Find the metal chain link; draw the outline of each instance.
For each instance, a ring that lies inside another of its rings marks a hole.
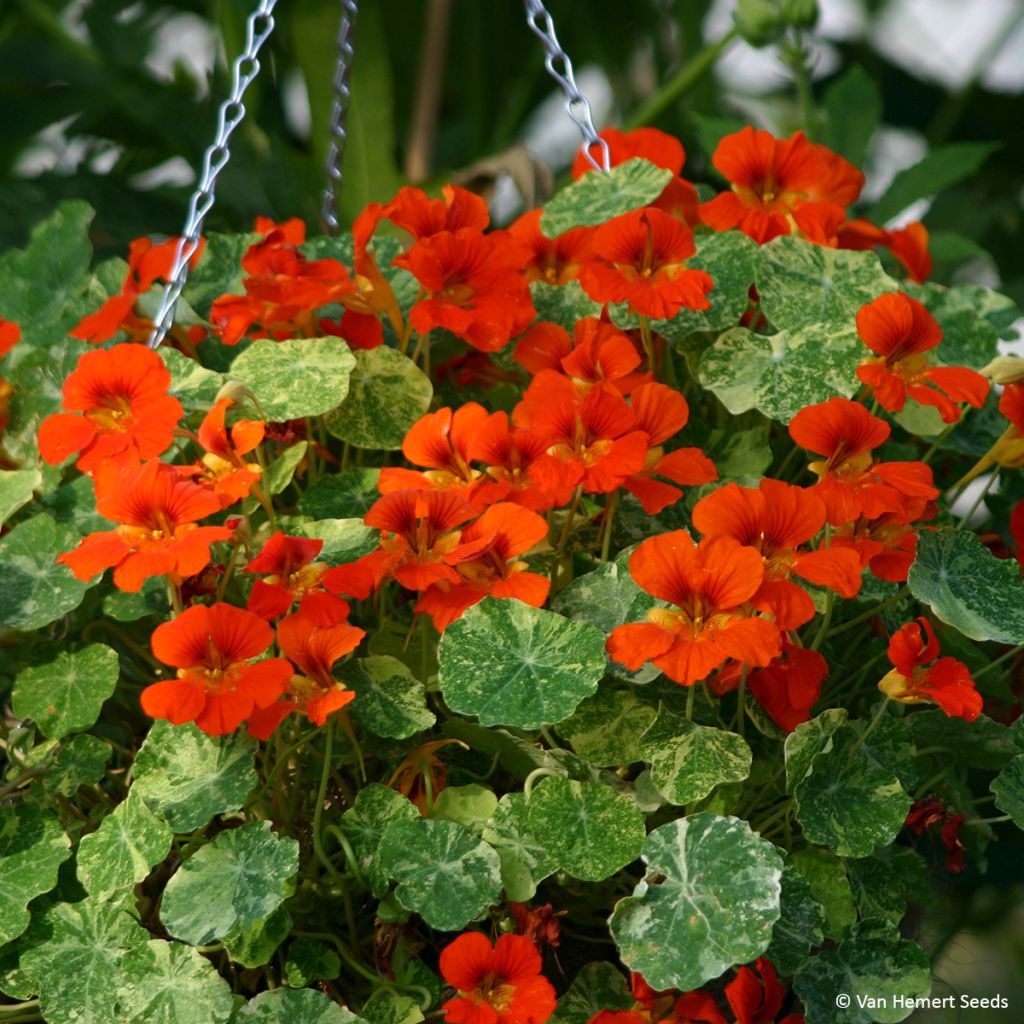
[[[274,28],[273,10],[278,0],[260,0],[259,7],[248,17],[245,49],[232,66],[232,95],[219,107],[217,132],[214,142],[204,153],[202,174],[196,189],[191,196],[182,236],[178,243],[168,285],[164,291],[148,343],[149,348],[158,348],[173,324],[174,309],[188,277],[190,261],[198,249],[203,223],[215,200],[214,191],[217,178],[230,159],[229,141],[233,132],[245,116],[246,108],[242,100],[245,92],[260,70],[257,55]]]
[[[330,120],[330,134],[329,145],[325,166],[325,187],[322,194],[321,219],[325,230],[330,233],[336,232],[339,226],[339,199],[342,182],[342,162],[347,141],[346,121],[351,93],[350,84],[351,67],[353,58],[353,39],[358,10],[357,0],[340,0],[341,12],[337,43],[337,61],[333,85],[333,99]]]
[[[594,169],[606,172],[610,171],[610,152],[607,142],[598,135],[593,121],[590,103],[577,86],[571,61],[558,42],[552,17],[541,0],[524,0],[527,22],[530,29],[540,40],[545,50],[545,65],[549,73],[560,86],[565,96],[567,114],[577,126],[583,136],[582,152]],[[591,152],[593,145],[600,149],[601,161],[597,161]]]

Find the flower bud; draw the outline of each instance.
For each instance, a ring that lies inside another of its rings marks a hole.
[[[786,23],[796,28],[810,28],[815,25],[819,17],[819,13],[817,0],[781,0],[781,16]]]
[[[996,384],[1003,385],[1024,381],[1024,358],[1008,355],[1003,355],[995,358],[981,370],[984,375],[992,379]]]
[[[735,16],[737,28],[744,39],[753,46],[758,47],[769,44],[777,37],[783,26],[777,3],[772,0],[739,0]]]

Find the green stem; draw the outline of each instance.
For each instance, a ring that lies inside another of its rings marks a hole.
[[[945,428],[936,438],[919,461],[925,464],[929,464],[931,460],[963,418],[963,414],[961,417]]]
[[[1024,650],[1024,644],[1019,644],[1008,651],[976,672],[972,672],[972,677],[975,681],[995,668],[1007,660]]]
[[[535,785],[538,780],[546,776],[556,777],[563,777],[561,772],[549,767],[538,767],[529,773],[524,781],[523,788],[523,794],[526,802],[529,802],[530,796]]]
[[[734,26],[717,41],[706,46],[682,67],[645,103],[627,119],[625,126],[627,130],[648,124],[656,119],[670,106],[694,86],[704,74],[708,72],[718,58],[738,36],[738,29]]]
[[[685,716],[688,721],[692,721],[695,703],[695,695],[696,691],[695,687],[692,683],[688,688],[686,705]]]
[[[619,490],[615,490],[609,496],[606,503],[604,512],[603,533],[600,560],[604,562],[608,561],[615,515],[620,496]]]
[[[879,725],[886,713],[891,699],[887,695],[882,702],[878,710],[850,751],[850,757],[863,746],[866,741]]]
[[[1013,820],[1011,815],[1005,813],[1005,815],[983,818],[973,819],[969,824],[994,824],[1006,822]]]
[[[876,616],[880,612],[886,608],[902,600],[909,595],[909,588],[903,586],[897,593],[884,601],[879,603],[852,619],[838,625],[832,632],[833,637]]]
[[[314,811],[312,834],[314,850],[317,858],[333,878],[338,879],[340,875],[323,848],[321,827],[323,810],[333,754],[334,721],[332,717],[326,724],[325,729],[326,738],[323,762]]]
[[[781,59],[792,71],[807,138],[813,141],[816,130],[816,118],[808,64],[808,55],[798,30],[788,40],[781,54]]]
[[[652,331],[649,318],[641,314],[639,317],[639,325],[642,342],[648,361],[648,369],[653,375],[657,375],[656,357],[654,349]]]
[[[982,503],[990,490],[998,479],[999,473],[995,470],[980,490],[978,495],[968,510],[961,518],[954,529],[958,531],[964,528]]]

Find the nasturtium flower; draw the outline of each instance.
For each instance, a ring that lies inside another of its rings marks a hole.
[[[556,1009],[556,995],[552,984],[541,974],[542,960],[534,944],[522,935],[502,934],[494,945],[483,933],[469,932],[461,935],[441,951],[439,962],[440,971],[446,982],[456,989],[456,996],[443,1004],[444,1019],[452,1024],[544,1024]]]
[[[680,530],[647,538],[630,556],[630,571],[635,582],[651,595],[674,606],[650,610],[645,623],[630,623],[615,628],[606,645],[611,658],[633,671],[649,661],[675,681],[686,686],[703,679],[730,658],[750,666],[766,666],[781,652],[781,637],[777,624],[758,616],[750,602],[764,581],[764,567],[760,552],[725,536],[702,541],[696,546],[688,532]]]
[[[811,719],[811,710],[820,696],[822,685],[830,670],[826,659],[816,651],[784,641],[782,653],[767,666],[751,670],[747,678],[747,688],[778,726],[786,732],[791,732],[800,724]]]
[[[67,412],[50,415],[40,426],[38,442],[41,456],[52,465],[57,465],[78,451],[77,467],[85,473],[93,473],[99,466],[113,462],[132,464],[160,455],[170,446],[183,411],[179,401],[168,394],[172,375],[157,352],[138,344],[119,344],[110,349],[85,352],[64,382],[62,406]]]
[[[528,571],[528,564],[519,557],[547,538],[548,526],[543,517],[517,504],[501,502],[488,507],[480,517],[461,530],[461,544],[468,545],[486,537],[488,545],[473,557],[453,565],[461,581],[457,584],[442,580],[425,590],[413,610],[430,615],[436,629],[441,632],[453,621],[488,595],[501,598],[515,598],[535,607],[542,607],[547,597],[550,585],[549,577]]]
[[[247,573],[260,574],[263,578],[254,582],[247,604],[248,610],[267,620],[273,619],[289,610],[293,604],[319,588],[320,580],[329,567],[314,561],[325,543],[319,539],[286,536],[282,531],[277,531],[267,541],[259,553],[243,570]]]
[[[201,571],[210,559],[211,543],[230,539],[231,530],[224,526],[198,526],[198,521],[220,511],[220,502],[212,492],[182,477],[175,467],[156,461],[151,461],[123,473],[110,473],[105,482],[97,481],[97,513],[119,524],[113,531],[91,533],[72,551],[61,554],[57,560],[66,565],[79,580],[88,581],[107,568],[114,567],[113,582],[120,590],[138,592],[147,578],[164,575],[176,583]]]
[[[20,339],[21,335],[21,330],[19,324],[0,317],[0,358],[6,355]]]
[[[845,207],[857,200],[864,181],[864,175],[844,159],[823,146],[811,143],[801,131],[786,139],[777,139],[769,133],[749,126],[722,139],[712,156],[712,163],[730,183],[732,189],[699,206],[702,221],[717,231],[737,228],[761,244],[781,235],[797,232],[820,244],[835,244],[835,235],[845,218]]]
[[[257,709],[267,707],[277,700],[293,670],[291,664],[281,657],[252,661],[265,652],[274,639],[273,631],[263,620],[249,612],[223,602],[208,607],[199,605],[188,608],[174,619],[157,627],[151,638],[152,651],[158,660],[177,669],[176,678],[157,682],[145,688],[141,696],[142,709],[153,718],[164,718],[177,725],[192,721],[208,735],[223,735],[234,730]]]
[[[737,1024],[774,1024],[784,1001],[784,992],[774,967],[765,957],[758,957],[753,969],[747,965],[739,967],[733,980],[724,987],[725,998],[733,1012]],[[784,1017],[780,1024],[803,1024],[804,1018],[797,1013]]]
[[[946,869],[952,873],[958,873],[966,867],[963,845],[959,837],[959,831],[968,818],[965,814],[953,812],[944,801],[935,796],[926,796],[914,802],[903,826],[915,835],[923,835],[931,826],[940,825],[940,840],[946,851]]]
[[[803,409],[794,416],[789,425],[790,436],[799,447],[825,457],[823,461],[812,461],[808,468],[820,478],[811,489],[826,504],[826,522],[836,527],[862,516],[872,519],[888,513],[904,513],[909,500],[922,499],[930,500],[938,497],[930,467],[923,462],[881,462],[874,459],[872,451],[888,439],[891,429],[886,422],[873,415],[859,403],[838,396]]]
[[[955,423],[962,413],[955,402],[964,402],[976,408],[984,404],[989,388],[987,379],[976,371],[964,367],[931,366],[926,352],[938,346],[942,339],[942,331],[937,321],[919,301],[902,292],[885,293],[859,309],[856,319],[858,334],[876,357],[864,361],[857,369],[858,379],[873,388],[875,397],[881,406],[892,413],[902,410],[908,399],[937,408],[944,423]]]
[[[755,607],[771,614],[781,629],[792,631],[813,618],[816,608],[810,595],[789,577],[795,576],[835,591],[843,598],[853,598],[860,589],[862,561],[852,548],[825,547],[811,551],[799,550],[820,533],[825,524],[826,506],[813,492],[777,480],[763,479],[756,490],[731,483],[717,489],[697,502],[692,513],[693,524],[705,537],[726,536],[761,552],[765,567],[764,582],[751,600]]]
[[[262,470],[259,462],[247,462],[243,457],[257,448],[264,438],[266,424],[262,421],[243,419],[236,420],[229,429],[226,423],[227,410],[235,403],[227,397],[217,400],[205,417],[198,431],[198,440],[205,453],[196,466],[182,467],[182,472],[213,491],[218,498],[222,507],[226,508],[246,497],[261,477]]]
[[[708,309],[711,304],[706,297],[715,284],[705,271],[688,268],[686,260],[696,253],[692,232],[683,222],[657,209],[643,208],[616,217],[597,228],[592,241],[592,253],[584,263],[580,279],[584,291],[594,300],[603,303],[627,302],[631,310],[642,315],[658,319],[672,318],[682,307],[697,310]]]
[[[483,232],[489,224],[490,216],[486,201],[480,196],[459,186],[450,184],[443,187],[441,199],[431,199],[420,189],[410,186],[403,187],[389,203],[385,204],[381,210],[381,217],[389,220],[398,227],[407,232],[417,241],[444,232],[453,232],[463,229]]]
[[[443,231],[416,242],[408,252],[396,258],[393,263],[408,270],[419,282],[426,294],[410,310],[409,321],[419,334],[424,335],[437,328],[448,330],[481,351],[495,352],[530,325],[535,313],[529,289],[521,269],[527,253],[504,232],[485,235],[468,227],[453,231]]]
[[[917,622],[904,625],[890,639],[887,655],[894,667],[879,683],[879,688],[888,698],[904,703],[936,703],[949,717],[960,717],[973,722],[980,715],[983,704],[981,695],[977,692],[968,667],[953,657],[939,657],[940,646],[928,620],[922,617]]]
[[[573,228],[554,238],[549,238],[541,232],[540,223],[542,211],[538,209],[526,212],[508,227],[508,234],[530,253],[523,269],[526,282],[540,281],[553,285],[562,285],[579,277],[581,266],[589,251],[594,229],[590,227]]]

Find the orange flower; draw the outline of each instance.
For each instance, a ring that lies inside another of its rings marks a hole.
[[[890,428],[883,420],[870,414],[862,405],[844,398],[836,397],[803,409],[789,423],[789,432],[796,445],[826,457],[824,461],[810,462],[809,467],[820,479],[811,490],[825,502],[827,522],[836,527],[862,516],[872,519],[888,513],[904,513],[909,499],[935,499],[939,492],[934,486],[931,469],[921,462],[876,462],[870,452],[889,438]]]
[[[834,547],[848,547],[857,552],[863,566],[868,569],[879,579],[891,582],[905,582],[916,552],[917,534],[912,524],[933,519],[938,511],[935,503],[922,498],[907,498],[903,512],[884,514],[873,519],[861,518],[840,526],[833,532],[830,544]]]
[[[581,485],[587,493],[605,493],[618,489],[626,479],[643,470],[649,437],[643,432],[635,429],[636,417],[625,401],[611,385],[595,385],[580,400],[576,387],[570,379],[552,374],[545,388],[545,403],[520,404],[513,413],[516,422],[545,440],[548,451],[532,463],[531,474],[541,487],[554,493]]]
[[[726,999],[736,1018],[737,1024],[770,1024],[775,1021],[783,1002],[784,992],[772,963],[763,957],[759,957],[755,964],[756,971],[747,966],[739,967],[733,980],[725,986],[724,992]]]
[[[287,715],[294,712],[303,712],[316,726],[323,726],[329,715],[340,710],[355,699],[356,694],[334,679],[333,666],[338,659],[354,650],[365,636],[365,631],[334,619],[335,609],[332,605],[326,616],[316,614],[319,598],[331,598],[327,595],[318,595],[303,604],[299,612],[286,617],[278,624],[277,641],[282,652],[300,671],[288,679],[284,699],[256,711],[250,717],[248,730],[256,739],[266,740]]]
[[[16,323],[0,318],[0,358],[3,358],[20,339],[21,335],[21,331],[20,326]]]
[[[150,289],[158,278],[169,279],[180,239],[173,238],[155,245],[149,237],[134,239],[130,245],[129,268],[120,293],[109,298],[100,309],[84,318],[69,332],[71,336],[98,344],[111,338],[121,330],[126,330],[134,340],[145,340],[152,328],[152,321],[135,314],[135,302]],[[202,253],[205,243],[201,238],[198,247],[190,259],[190,267],[195,265]]]
[[[860,218],[843,222],[839,229],[836,240],[838,248],[860,250],[887,247],[903,266],[911,280],[920,283],[926,281],[931,274],[933,262],[928,249],[929,235],[926,227],[920,222],[914,222],[901,229],[887,230],[878,227]]]
[[[497,351],[529,325],[536,314],[522,269],[526,254],[503,233],[484,235],[467,227],[454,232],[444,231],[419,241],[405,254],[396,258],[393,263],[411,271],[427,294],[411,310],[409,320],[421,336],[436,328],[446,329],[481,351]]]
[[[878,684],[879,688],[888,698],[905,703],[936,703],[949,717],[961,717],[968,721],[975,721],[981,712],[983,704],[981,695],[977,692],[968,667],[956,659],[949,657],[936,659],[940,652],[939,643],[927,619],[920,617],[917,622],[904,625],[891,637],[887,652],[889,660],[895,667]]]
[[[813,144],[799,131],[788,139],[776,139],[769,133],[748,127],[721,139],[711,161],[731,184],[732,189],[699,206],[703,222],[719,232],[737,227],[761,245],[775,237],[796,231],[821,244],[835,244],[834,237],[845,218],[844,208],[856,200],[864,183],[863,175],[844,159],[823,146]]]
[[[446,1019],[451,1024],[544,1024],[556,1009],[555,989],[541,973],[542,960],[533,943],[523,935],[501,934],[494,946],[481,932],[463,933],[441,951],[438,968],[446,981],[456,989],[457,995],[442,1005]]]
[[[698,448],[682,448],[665,453],[661,444],[684,427],[689,419],[689,409],[684,397],[678,392],[660,383],[648,383],[636,388],[631,397],[631,406],[636,418],[636,427],[648,435],[649,448],[645,456],[644,469],[625,480],[623,487],[638,498],[647,514],[655,515],[679,499],[683,493],[679,488],[653,478],[660,476],[684,486],[696,486],[719,479],[714,464]]]
[[[468,500],[481,474],[470,466],[469,447],[488,416],[487,409],[475,402],[468,402],[454,411],[449,406],[427,414],[410,427],[403,441],[402,453],[410,463],[427,468],[424,472],[388,466],[381,470],[378,487],[382,494],[405,488],[430,489],[435,488],[448,490]]]
[[[547,598],[550,584],[548,577],[526,571],[528,563],[517,558],[548,537],[547,522],[534,512],[513,503],[498,503],[490,507],[476,520],[461,531],[461,543],[468,546],[486,538],[487,546],[473,557],[457,564],[455,568],[460,578],[459,585],[442,581],[425,590],[413,610],[430,615],[438,632],[488,595],[500,598],[515,598],[535,607],[541,607]]]
[[[539,280],[552,285],[562,285],[579,277],[582,262],[588,254],[594,229],[589,227],[574,228],[552,239],[542,233],[540,226],[542,210],[529,211],[518,218],[508,229],[508,234],[529,252],[529,258],[523,269],[526,282]]]
[[[176,468],[155,460],[120,474],[112,474],[101,488],[98,481],[96,509],[100,515],[120,524],[114,531],[94,533],[83,539],[75,550],[60,555],[56,561],[67,565],[79,580],[88,581],[107,568],[114,567],[114,584],[123,591],[137,592],[148,577],[166,575],[175,583],[202,570],[210,558],[210,544],[230,538],[232,532],[225,526],[197,526],[196,522],[221,510],[219,501],[209,490],[182,478]]]
[[[656,209],[644,208],[614,218],[596,229],[592,244],[592,254],[584,263],[580,279],[584,291],[596,301],[604,303],[628,302],[632,311],[657,319],[672,318],[681,308],[706,309],[711,305],[705,296],[713,287],[713,281],[704,271],[687,269],[685,260],[696,253],[692,232],[684,223]]]
[[[288,611],[292,604],[317,588],[321,577],[329,568],[326,564],[313,561],[323,548],[323,540],[287,536],[281,531],[277,531],[266,542],[260,552],[245,568],[244,572],[262,574],[265,578],[254,582],[247,604],[247,609],[268,621]]]
[[[99,466],[113,462],[129,463],[158,456],[169,447],[183,411],[179,401],[167,394],[172,376],[160,356],[145,346],[136,344],[119,344],[110,349],[87,352],[81,356],[74,371],[66,378],[63,389],[63,407],[70,412],[51,415],[39,426],[39,453],[50,465],[58,465],[75,452],[80,452],[76,466],[85,473],[93,473]]]
[[[784,640],[781,655],[766,667],[752,670],[747,679],[748,689],[777,725],[786,732],[791,732],[800,724],[809,720],[812,708],[820,696],[822,684],[829,671],[828,662],[816,651],[798,647]]]
[[[956,423],[962,412],[954,402],[966,402],[976,409],[984,404],[989,388],[988,380],[975,370],[959,367],[930,367],[926,352],[938,346],[942,338],[942,331],[936,320],[921,303],[902,292],[885,293],[859,309],[856,319],[859,336],[878,358],[865,360],[857,370],[857,378],[874,389],[875,396],[881,406],[892,413],[902,410],[908,398],[937,408],[944,423]]]
[[[196,466],[180,467],[183,474],[192,476],[215,493],[223,509],[250,495],[251,488],[260,480],[262,469],[258,462],[246,462],[242,457],[255,449],[264,440],[265,422],[239,419],[228,429],[225,422],[227,410],[234,404],[230,398],[222,398],[217,401],[204,418],[198,433],[199,443],[207,452]]]
[[[431,199],[419,188],[404,186],[391,201],[382,208],[381,216],[407,232],[417,241],[442,232],[453,232],[466,228],[480,233],[487,228],[490,218],[486,201],[480,196],[456,185],[445,185],[442,190],[443,199]]]
[[[824,503],[813,492],[777,480],[763,479],[756,490],[732,483],[719,488],[699,501],[693,509],[692,522],[707,537],[729,537],[760,552],[764,563],[764,582],[751,600],[755,607],[772,615],[780,629],[787,631],[798,628],[815,616],[815,605],[807,592],[788,578],[793,575],[834,590],[844,598],[854,598],[861,586],[861,558],[850,548],[827,548],[804,552],[798,550],[823,530],[826,512]]]
[[[142,709],[152,717],[166,719],[177,725],[192,721],[208,735],[223,735],[232,731],[257,709],[270,706],[283,691],[293,669],[286,659],[274,658],[251,662],[270,646],[274,635],[269,626],[255,615],[227,604],[219,603],[211,606],[192,606],[171,621],[158,626],[152,635],[151,643],[154,655],[162,662],[178,669],[177,678],[157,682],[145,688],[141,695]]]
[[[688,532],[681,530],[652,537],[642,542],[630,557],[630,571],[636,583],[653,596],[676,607],[651,609],[646,623],[631,623],[615,628],[606,645],[611,658],[634,671],[649,661],[678,683],[689,685],[706,677],[730,658],[752,666],[767,666],[782,650],[778,626],[765,619],[752,617],[750,602],[763,583],[764,569],[760,553],[727,537],[704,540],[695,546]]]

